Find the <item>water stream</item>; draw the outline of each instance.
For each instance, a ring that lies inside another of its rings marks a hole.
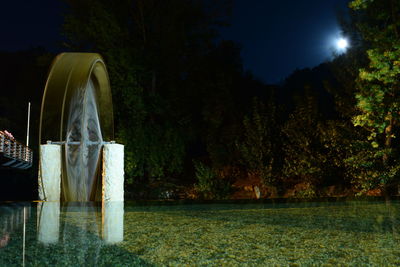
[[[67,124],[65,152],[65,174],[63,178],[63,197],[65,201],[88,201],[95,200],[99,190],[98,168],[99,164],[101,148],[103,140],[100,125],[96,97],[95,86],[92,80],[89,80],[87,87],[76,91],[75,95],[71,98],[69,113]]]

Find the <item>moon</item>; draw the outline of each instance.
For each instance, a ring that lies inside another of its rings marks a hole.
[[[338,49],[341,50],[345,50],[347,49],[349,45],[348,40],[344,38],[341,38],[337,40],[337,44],[336,44]]]

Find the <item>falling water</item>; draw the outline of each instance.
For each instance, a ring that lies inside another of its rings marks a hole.
[[[102,136],[98,114],[98,109],[97,105],[95,88],[91,79],[86,87],[81,90],[77,90],[76,94],[72,98],[70,104],[70,108],[67,125],[65,152],[66,158],[66,174],[63,183],[63,189],[64,199],[68,201],[87,201],[94,200],[98,186],[98,170],[101,148]]]

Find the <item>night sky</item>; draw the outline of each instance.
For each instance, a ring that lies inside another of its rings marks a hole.
[[[0,34],[1,32],[0,50],[14,51],[37,46],[43,46],[53,51],[58,52],[60,51],[62,37],[60,35],[60,31],[63,20],[62,14],[63,10],[63,3],[58,0],[14,0],[10,1],[3,1],[0,10]]]
[[[296,69],[316,66],[331,57],[335,39],[340,35],[340,29],[337,20],[337,14],[339,10],[347,11],[348,0],[277,0],[273,1],[263,0],[236,0],[233,15],[232,27],[223,32],[224,38],[239,41],[242,45],[242,55],[246,69],[250,70],[265,82],[274,83],[281,81]]]
[[[332,54],[333,40],[340,35],[340,30],[336,20],[337,11],[346,9],[348,0],[279,0],[273,1],[263,0],[235,0],[235,6],[232,19],[232,26],[222,31],[222,38],[237,41],[242,45],[242,53],[245,69],[253,72],[255,76],[268,83],[276,83],[281,81],[296,69],[315,66],[329,59]],[[59,34],[62,22],[63,5],[61,1],[53,0],[16,0],[3,2],[0,11],[0,31],[1,35],[0,50],[14,51],[42,45],[53,52],[61,52],[62,35]]]

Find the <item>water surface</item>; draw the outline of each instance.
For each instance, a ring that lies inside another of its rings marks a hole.
[[[318,265],[391,266],[400,265],[400,203],[396,201],[388,202],[377,201],[371,202],[317,203],[293,204],[213,204],[152,206],[141,206],[118,202],[104,203],[27,203],[5,204],[0,206],[0,266],[180,266],[229,266]]]

